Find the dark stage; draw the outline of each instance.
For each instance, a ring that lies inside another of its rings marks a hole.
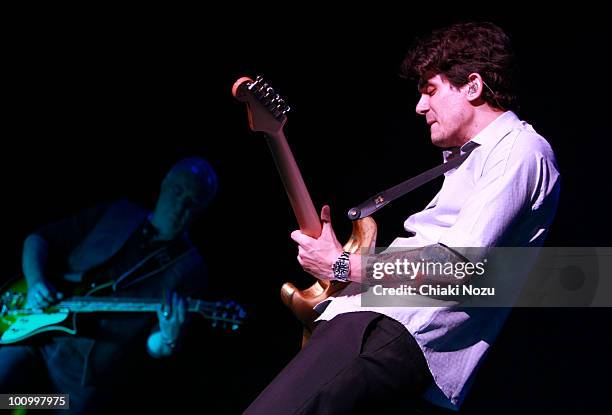
[[[297,248],[288,236],[297,226],[264,138],[248,130],[245,107],[231,96],[231,84],[242,75],[264,75],[292,107],[285,132],[317,208],[330,203],[334,227],[342,243],[351,232],[345,211],[373,194],[441,162],[440,152],[430,143],[426,123],[413,112],[417,97],[415,85],[398,77],[399,65],[414,36],[462,19],[492,20],[510,33],[519,60],[521,108],[518,115],[549,140],[556,154],[562,177],[561,201],[547,246],[610,246],[607,174],[610,132],[608,54],[611,50],[609,26],[573,22],[480,15],[399,17],[392,10],[338,21],[329,13],[295,12],[278,21],[241,16],[203,14],[201,20],[190,12],[102,19],[84,18],[59,24],[30,24],[13,32],[5,89],[4,161],[0,166],[4,198],[1,211],[4,222],[2,274],[7,278],[18,273],[23,239],[38,227],[92,205],[125,197],[152,208],[162,176],[177,159],[195,154],[209,159],[221,179],[218,197],[190,232],[210,268],[210,287],[205,299],[232,298],[247,306],[249,320],[239,331],[230,334],[199,320],[182,355],[143,370],[148,383],[127,381],[118,388],[133,398],[124,405],[173,410],[196,408],[206,413],[241,413],[299,349],[301,328],[279,299],[279,288],[287,280],[305,288],[312,280],[296,263]],[[612,312],[607,308],[515,309],[477,378],[461,414],[550,413],[559,414],[604,413],[610,410],[609,387]],[[403,219],[426,205],[442,183],[440,178],[374,214],[379,227],[377,246],[387,245],[403,232]]]

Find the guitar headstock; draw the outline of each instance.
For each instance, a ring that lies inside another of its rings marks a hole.
[[[233,331],[237,330],[245,321],[247,314],[243,307],[239,304],[233,301],[224,301],[210,302],[190,299],[189,302],[189,309],[200,314],[205,318],[211,320],[213,327],[219,327]]]
[[[254,82],[251,78],[245,77],[239,78],[234,84],[232,88],[232,93],[234,97],[243,102],[247,102],[247,108],[249,124],[252,131],[260,131],[272,135],[281,131],[287,119],[286,114],[290,111],[290,107],[286,103],[261,76],[257,76]]]

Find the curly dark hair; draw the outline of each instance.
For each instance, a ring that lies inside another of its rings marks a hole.
[[[470,22],[456,24],[433,32],[425,38],[417,39],[402,63],[401,69],[402,77],[419,81],[419,89],[432,76],[439,74],[444,75],[452,85],[458,88],[466,84],[470,73],[479,73],[485,82],[482,98],[491,106],[504,110],[517,108],[517,98],[514,92],[514,79],[516,68],[514,56],[510,43],[510,39],[502,29],[491,23],[482,23]]]

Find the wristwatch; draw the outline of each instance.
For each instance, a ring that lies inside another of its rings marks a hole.
[[[346,282],[348,281],[348,276],[350,271],[349,258],[350,253],[345,251],[340,256],[335,262],[332,267],[334,279],[339,281]]]

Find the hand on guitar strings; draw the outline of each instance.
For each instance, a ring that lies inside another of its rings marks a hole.
[[[322,231],[318,239],[316,239],[304,234],[299,230],[293,231],[290,236],[298,245],[298,254],[297,259],[304,270],[319,279],[333,280],[334,278],[332,267],[334,263],[342,253],[343,249],[336,236],[332,227],[329,205],[324,205],[321,211]]]
[[[26,304],[26,308],[45,308],[63,299],[63,294],[55,289],[51,283],[44,279],[34,283],[28,288]]]
[[[178,339],[182,326],[185,321],[187,308],[185,300],[176,293],[172,293],[172,294],[164,295],[164,300],[162,304],[158,305],[157,316],[158,316],[160,331],[164,342],[168,345],[173,345]]]

